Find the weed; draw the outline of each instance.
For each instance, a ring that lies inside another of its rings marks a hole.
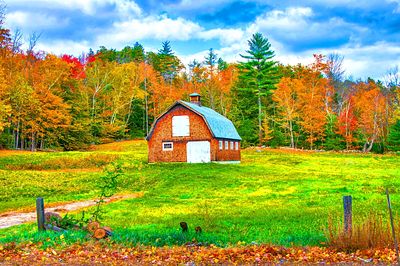
[[[327,245],[336,249],[349,252],[361,249],[382,248],[386,248],[393,247],[393,238],[389,221],[385,220],[382,216],[371,212],[361,221],[353,225],[352,231],[344,231],[344,226],[342,222],[335,221],[332,217],[329,218],[327,227],[325,230],[327,241]],[[399,236],[400,230],[400,223],[396,223],[395,228],[397,236]],[[398,222],[398,217],[396,219]]]

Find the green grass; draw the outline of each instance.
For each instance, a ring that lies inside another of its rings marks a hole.
[[[89,152],[14,154],[0,157],[0,184],[4,189],[0,190],[0,212],[26,207],[34,207],[35,196],[44,196],[47,202],[67,201],[96,197],[98,190],[96,183],[102,174],[98,168],[113,160],[120,160],[124,163],[125,175],[120,180],[120,192],[145,192],[143,197],[107,204],[103,223],[115,229],[114,241],[125,243],[139,243],[157,245],[185,243],[195,237],[198,241],[223,245],[245,242],[270,243],[285,245],[317,245],[325,241],[323,230],[330,216],[340,219],[342,215],[342,195],[353,195],[354,222],[360,221],[372,211],[387,217],[385,188],[389,187],[395,214],[400,208],[400,161],[397,155],[386,155],[295,152],[267,149],[259,152],[254,149],[242,151],[242,163],[238,165],[200,164],[147,164],[147,152],[145,141],[116,143],[100,146],[97,150]],[[35,239],[37,235],[32,225],[29,231],[24,226],[0,231],[0,242],[15,241],[20,234],[25,236],[18,239]],[[183,220],[189,224],[190,233],[187,237],[179,232],[179,224]],[[202,226],[204,233],[199,237],[194,235],[194,227],[198,225]],[[77,238],[77,234],[69,233],[71,241]],[[53,164],[62,160],[66,163]],[[57,240],[58,235],[49,238]]]

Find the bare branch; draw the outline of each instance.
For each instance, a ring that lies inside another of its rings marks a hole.
[[[392,88],[394,89],[400,87],[400,73],[399,66],[394,66],[388,70],[386,75],[384,77],[384,83],[387,88]]]
[[[328,68],[329,66],[328,73],[328,78],[330,78],[335,84],[335,82],[339,82],[343,80],[344,74],[343,64],[344,56],[341,55],[336,53],[331,53],[333,54],[328,55]]]
[[[12,42],[12,49],[13,53],[19,52],[22,49],[20,49],[23,43],[22,40],[23,35],[20,29],[16,29],[13,35]]]
[[[4,1],[0,0],[0,29],[1,27],[1,26],[4,22],[6,10],[6,5]]]
[[[29,46],[27,52],[28,55],[32,54],[34,49],[36,46],[39,39],[41,35],[41,34],[42,33],[38,34],[35,32],[31,34],[29,38]]]

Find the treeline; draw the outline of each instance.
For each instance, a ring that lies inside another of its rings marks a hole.
[[[61,149],[68,150],[85,149],[91,144],[145,136],[155,118],[176,100],[187,99],[190,93],[199,92],[202,96],[203,104],[225,115],[235,123],[243,140],[242,145],[289,146],[295,148],[320,149],[352,149],[382,151],[400,149],[399,94],[399,73],[393,70],[386,83],[370,79],[366,81],[350,81],[345,79],[341,65],[343,58],[337,55],[325,57],[318,55],[312,65],[285,66],[273,61],[274,54],[267,39],[257,32],[249,42],[249,50],[243,52],[244,63],[228,64],[211,49],[202,62],[193,61],[186,68],[174,53],[168,41],[162,43],[162,47],[156,52],[148,52],[138,43],[120,50],[101,48],[95,52],[91,50],[78,58],[68,55],[57,56],[35,49],[38,36],[31,36],[28,50],[22,50],[20,33],[10,34],[9,30],[2,28],[0,18],[0,147],[15,149]]]

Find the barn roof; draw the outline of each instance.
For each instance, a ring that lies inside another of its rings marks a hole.
[[[167,111],[158,118],[152,128],[147,137],[148,140],[151,136],[158,120],[160,118],[178,104],[180,104],[192,111],[203,117],[208,127],[215,138],[229,139],[236,140],[242,140],[238,133],[235,127],[231,121],[222,115],[215,111],[207,107],[201,106],[191,103],[183,101],[177,101],[174,105],[170,107]]]
[[[180,103],[199,114],[204,118],[208,126],[215,138],[221,138],[237,140],[242,140],[238,133],[235,127],[231,121],[222,115],[210,108],[187,102],[183,101],[179,101]]]

